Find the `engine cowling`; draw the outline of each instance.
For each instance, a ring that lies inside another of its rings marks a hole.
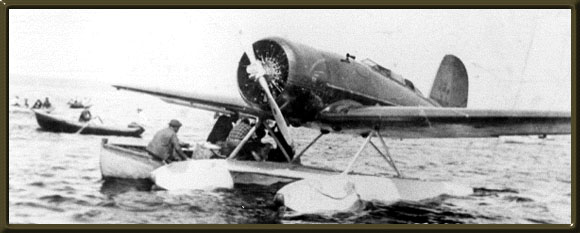
[[[291,124],[296,126],[314,119],[317,114],[330,104],[344,100],[351,100],[364,105],[432,105],[423,98],[419,96],[412,90],[395,79],[381,74],[365,63],[358,62],[353,56],[345,56],[316,49],[307,45],[291,42],[282,38],[272,37],[257,41],[252,45],[257,60],[263,65],[265,72],[264,77],[272,94],[283,114]],[[249,77],[247,70],[250,61],[247,55],[243,54],[239,62],[237,73],[238,86],[242,97],[248,104],[270,112],[267,98],[259,83],[254,79]]]
[[[312,73],[326,73],[326,67],[324,62],[321,62],[318,70],[309,69],[314,60],[320,60],[324,61],[317,50],[308,46],[290,42],[284,39],[274,37],[260,40],[254,43],[253,47],[256,58],[263,65],[265,72],[265,78],[272,94],[285,116],[292,118],[289,122],[296,126],[300,124],[296,120],[304,121],[312,118],[323,106],[321,99],[312,87],[316,82],[312,83]],[[270,110],[265,93],[260,86],[258,82],[250,77],[246,69],[251,64],[248,56],[244,53],[239,62],[237,73],[238,86],[242,97],[245,101],[254,107],[269,111]]]
[[[284,48],[282,44],[272,39],[266,39],[255,42],[253,45],[254,52],[258,61],[262,63],[265,71],[265,78],[272,94],[278,103],[278,98],[285,90],[289,76],[289,67],[290,65],[288,57],[291,52],[290,48]],[[246,69],[250,64],[248,56],[244,53],[239,62],[237,77],[239,89],[244,100],[255,107],[258,107],[262,109],[268,109],[267,97],[257,81],[249,77],[249,75]]]

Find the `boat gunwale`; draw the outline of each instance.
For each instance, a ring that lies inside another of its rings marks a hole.
[[[127,144],[113,143],[109,143],[107,138],[103,138],[102,147],[105,149],[113,151],[125,153],[130,154],[134,156],[138,156],[140,158],[150,160],[157,162],[162,163],[162,161],[156,159],[152,156],[148,154],[146,150],[143,150],[143,153],[140,153],[134,150],[123,148],[125,147],[123,147],[119,145],[123,145],[135,147],[141,147],[139,146]],[[131,157],[129,156],[124,156],[127,157]]]

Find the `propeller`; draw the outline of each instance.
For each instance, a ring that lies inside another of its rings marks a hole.
[[[244,46],[245,53],[249,56],[250,64],[246,69],[246,71],[249,75],[251,79],[252,78],[259,82],[260,85],[266,94],[269,104],[279,129],[289,145],[294,145],[291,136],[290,138],[288,127],[283,115],[270,90],[267,82],[265,77],[266,73],[261,61],[257,60],[257,59],[252,46]],[[251,49],[249,51],[246,49]]]

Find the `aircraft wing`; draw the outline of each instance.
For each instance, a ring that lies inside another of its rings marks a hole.
[[[441,138],[464,137],[491,137],[503,135],[533,135],[556,134],[571,134],[571,112],[539,111],[467,109],[461,108],[414,107],[366,106],[339,112],[324,111],[317,116],[321,127],[327,127],[335,130],[338,129],[346,133],[364,133],[377,128],[382,136],[400,138]]]
[[[237,98],[225,97],[222,95],[217,95],[196,93],[164,89],[153,87],[146,87],[122,85],[112,85],[119,90],[127,90],[151,95],[159,97],[164,101],[168,103],[176,104],[205,110],[227,114],[237,113],[243,116],[255,116],[259,117],[266,116],[271,116],[270,112],[248,106],[243,100]]]

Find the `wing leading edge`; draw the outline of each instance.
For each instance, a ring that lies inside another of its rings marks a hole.
[[[112,85],[119,90],[125,90],[147,94],[159,97],[165,102],[175,104],[221,113],[230,114],[237,113],[241,115],[262,117],[271,115],[271,113],[258,109],[252,107],[248,105],[240,99],[234,98],[230,98],[218,95],[205,94],[162,89],[153,87],[144,87],[120,85]]]
[[[467,109],[463,108],[410,107],[397,107],[373,106],[356,108],[341,112],[322,112],[319,116],[320,126],[347,133],[364,133],[374,129],[379,131],[381,135],[388,137],[403,138],[442,138],[465,137],[493,137],[503,135],[533,135],[556,134],[571,134],[571,117],[570,112],[539,111],[503,110]]]
[[[466,137],[492,137],[504,135],[532,135],[555,134],[571,134],[571,112],[543,111],[501,110],[469,109],[459,108],[420,107],[367,106],[354,108],[337,112],[324,111],[319,114],[314,124],[321,128],[325,128],[342,133],[363,134],[376,129],[385,137],[402,138],[443,138]],[[116,88],[147,94],[159,97],[166,102],[201,109],[229,114],[236,113],[242,115],[271,118],[271,112],[251,107],[240,99],[221,96],[169,90],[151,87],[144,87],[117,85],[112,86]]]

